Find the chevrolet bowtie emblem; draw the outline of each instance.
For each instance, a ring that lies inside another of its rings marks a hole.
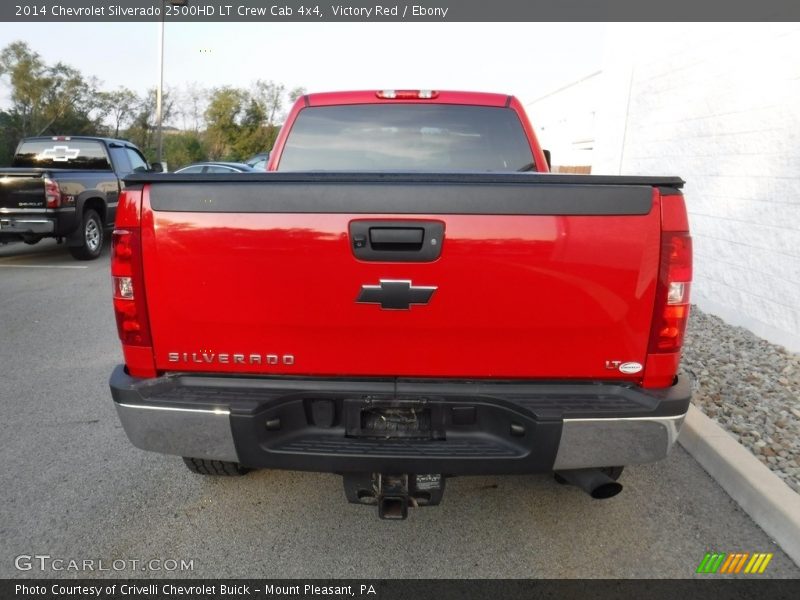
[[[427,304],[437,289],[437,286],[414,286],[410,280],[380,280],[379,285],[363,285],[355,302],[360,303],[367,303],[380,304],[382,309],[409,310],[411,304]]]
[[[70,148],[65,145],[62,146],[58,145],[53,146],[55,147],[44,150],[37,158],[41,160],[51,159],[56,162],[66,162],[77,158],[80,153],[80,149]]]

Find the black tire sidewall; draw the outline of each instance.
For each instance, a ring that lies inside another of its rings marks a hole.
[[[70,247],[70,251],[75,258],[81,260],[92,260],[98,258],[102,252],[104,241],[105,243],[105,234],[102,221],[96,211],[92,209],[89,209],[84,212],[81,224],[81,246]],[[96,224],[99,232],[100,240],[96,250],[93,250],[88,246],[86,238],[86,230],[88,223],[93,220]]]

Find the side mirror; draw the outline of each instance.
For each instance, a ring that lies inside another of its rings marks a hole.
[[[551,152],[548,150],[544,149],[543,151],[547,165],[548,165],[548,169],[552,169],[551,158]]]
[[[165,171],[163,163],[162,163],[155,162],[150,165],[150,172],[155,173],[161,173]]]

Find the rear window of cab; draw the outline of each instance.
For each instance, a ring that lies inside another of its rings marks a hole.
[[[461,105],[392,103],[310,107],[300,111],[288,135],[278,166],[279,171],[504,171],[530,170],[534,160],[523,126],[514,110],[509,108]]]
[[[12,166],[26,168],[59,168],[97,170],[107,170],[111,168],[104,146],[101,142],[92,140],[60,140],[44,139],[23,141],[15,155]]]

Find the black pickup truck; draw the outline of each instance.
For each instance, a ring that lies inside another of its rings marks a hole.
[[[127,141],[94,137],[58,136],[54,137],[34,137],[23,139],[18,146],[11,168],[0,168],[0,243],[20,240],[28,244],[34,244],[46,237],[56,238],[60,242],[65,240],[73,257],[80,260],[96,259],[101,253],[106,231],[114,227],[119,194],[123,186],[121,179],[134,172],[160,171],[150,166],[138,148]]]

